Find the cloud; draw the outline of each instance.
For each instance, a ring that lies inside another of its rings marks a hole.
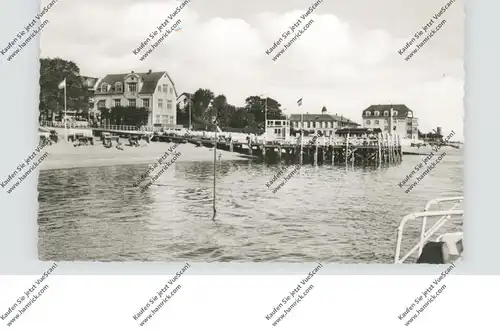
[[[109,73],[145,70],[167,70],[174,80],[179,92],[193,91],[199,88],[209,88],[215,92],[225,94],[229,102],[238,105],[244,104],[245,97],[265,92],[277,100],[292,113],[298,112],[295,101],[301,96],[304,101],[301,111],[310,113],[319,112],[322,106],[326,106],[330,113],[342,114],[359,122],[362,110],[372,104],[403,103],[408,105],[420,119],[421,129],[425,131],[440,125],[446,130],[455,130],[459,136],[463,136],[463,59],[452,58],[445,52],[440,52],[438,44],[444,41],[439,33],[408,62],[396,52],[407,42],[395,32],[382,28],[365,28],[362,21],[345,21],[336,16],[334,12],[322,11],[322,3],[302,24],[312,19],[314,23],[273,63],[272,58],[282,45],[269,56],[265,52],[305,11],[309,4],[280,13],[260,12],[251,15],[207,16],[194,1],[189,3],[178,17],[182,22],[182,31],[170,34],[155,51],[143,61],[131,52],[181,3],[177,1],[91,1],[62,1],[49,12],[50,25],[44,29],[42,37],[42,56],[61,57],[76,62],[85,75],[103,76]]]

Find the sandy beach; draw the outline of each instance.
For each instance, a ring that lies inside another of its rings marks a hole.
[[[44,151],[48,152],[48,156],[40,165],[41,170],[59,169],[85,167],[114,166],[121,165],[144,164],[154,162],[164,154],[175,143],[153,142],[149,144],[142,142],[143,146],[137,147],[123,146],[123,151],[115,147],[109,148],[105,148],[100,141],[96,141],[96,145],[74,147],[72,143],[68,143],[62,142],[45,147]],[[175,152],[180,152],[181,155],[176,162],[213,161],[213,150],[205,147],[196,147],[191,144],[187,143],[185,144],[180,144],[175,148]],[[220,160],[245,160],[249,157],[240,154],[221,150],[217,150],[217,156],[218,160],[220,155]]]

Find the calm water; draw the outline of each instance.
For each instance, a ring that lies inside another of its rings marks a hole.
[[[213,163],[182,163],[181,159],[166,172],[144,193],[131,185],[149,165],[121,166],[42,171],[39,180],[39,255],[42,260],[157,261],[220,261],[343,262],[347,263],[360,262],[391,263],[394,255],[395,230],[402,217],[409,213],[422,210],[428,200],[439,196],[463,196],[463,157],[455,152],[446,156],[437,167],[408,194],[397,185],[423,156],[404,156],[403,164],[380,170],[326,166],[315,167],[305,166],[276,193],[271,193],[278,181],[269,189],[264,185],[276,175],[277,168],[248,161],[231,162],[222,160],[218,166],[217,191],[217,218],[212,222]],[[405,248],[418,238],[417,226],[408,229]]]

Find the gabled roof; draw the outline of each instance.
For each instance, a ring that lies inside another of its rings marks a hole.
[[[382,130],[379,128],[366,128],[360,127],[362,128],[345,128],[337,129],[336,134],[346,134],[348,133],[357,134],[370,133],[368,132],[375,133],[382,133]]]
[[[381,115],[376,117],[380,117],[384,115],[383,111],[389,111],[392,107],[394,111],[396,111],[399,113],[393,117],[400,118],[404,118],[408,117],[408,112],[411,112],[411,116],[409,117],[413,117],[413,111],[403,104],[387,104],[383,105],[372,105],[365,109],[362,113],[362,117],[365,118],[375,117],[374,114],[375,111],[379,111]],[[366,115],[367,110],[368,111],[372,112],[371,113],[370,115]]]
[[[328,121],[343,122],[358,125],[357,123],[345,117],[336,115],[324,114],[325,113],[321,114],[291,114],[290,117],[290,121],[302,121],[301,116],[303,116],[303,121]]]
[[[100,87],[104,83],[110,84],[111,89],[107,92],[96,92],[97,95],[115,94],[114,89],[115,83],[119,82],[124,83],[125,77],[131,74],[135,74],[139,76],[143,81],[143,85],[139,94],[150,94],[154,93],[159,80],[166,74],[172,84],[175,94],[177,97],[177,92],[173,81],[166,71],[162,71],[160,72],[155,72],[137,73],[133,72],[121,74],[109,74],[104,77],[99,84]]]

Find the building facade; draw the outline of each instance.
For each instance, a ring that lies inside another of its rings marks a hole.
[[[355,128],[360,126],[359,124],[343,116],[333,115],[327,114],[325,110],[320,114],[292,114],[290,117],[290,125],[294,132],[302,131],[303,129],[304,135],[316,135],[320,133],[325,136],[334,136],[337,129],[344,128]]]
[[[97,85],[94,98],[95,106],[95,110],[102,108],[106,108],[110,109],[119,106],[130,106],[139,108],[144,107],[149,112],[147,125],[175,126],[177,121],[176,104],[177,94],[174,83],[166,71],[156,72],[149,71],[145,73],[136,73],[132,71],[126,74],[107,74]]]
[[[402,138],[414,140],[418,140],[418,119],[414,117],[414,113],[404,103],[399,105],[372,105],[362,112],[363,124],[364,127],[373,129],[377,128],[381,129],[383,133],[397,134]]]
[[[192,100],[193,96],[194,96],[193,94],[184,92],[185,93],[183,93],[177,97],[177,102],[176,102],[180,109],[184,109],[185,106],[188,105],[189,101]]]
[[[83,80],[83,84],[87,89],[89,93],[88,106],[89,109],[91,114],[89,114],[89,119],[93,122],[97,121],[96,120],[95,94],[96,90],[96,89],[101,79],[97,77],[81,76],[82,80]]]

